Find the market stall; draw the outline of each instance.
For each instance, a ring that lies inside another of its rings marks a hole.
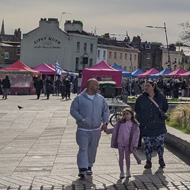
[[[150,78],[148,77],[152,74],[155,74],[159,72],[159,71],[154,68],[151,69],[141,74],[138,74],[137,77],[140,78]]]
[[[34,70],[27,66],[19,60],[18,61],[7,67],[0,69],[0,79],[4,79],[6,77],[4,76],[9,76],[9,78],[11,83],[10,94],[24,94],[22,95],[31,94],[35,94],[35,90],[33,84],[33,77],[36,77],[40,75],[40,73],[39,72]]]
[[[122,71],[122,77],[130,77],[131,75],[131,73],[125,70],[115,63],[114,64],[113,66],[112,64],[112,68],[116,69],[117,70]]]
[[[106,62],[103,61],[89,68],[87,68],[83,69],[82,76],[82,89],[84,89],[87,81],[91,78],[95,78],[99,81],[115,81],[116,83],[116,87],[121,87],[122,85],[121,81],[122,79],[122,71],[119,71],[113,68],[106,63]]]

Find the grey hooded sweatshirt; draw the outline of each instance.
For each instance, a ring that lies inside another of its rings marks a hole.
[[[108,105],[105,100],[104,97],[97,93],[96,94],[93,100],[89,99],[86,93],[86,89],[84,89],[82,93],[77,96],[73,101],[71,105],[70,112],[70,113],[76,120],[76,122],[78,126],[78,128],[89,129],[96,129],[100,127],[101,126],[101,122],[106,123],[108,123],[109,117],[109,109]]]

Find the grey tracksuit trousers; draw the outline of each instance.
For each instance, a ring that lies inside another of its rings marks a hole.
[[[92,167],[95,161],[97,150],[97,149],[99,142],[101,134],[101,130],[86,131],[78,129],[76,133],[76,140],[79,147],[78,155],[77,156],[77,160],[78,168],[85,168]]]

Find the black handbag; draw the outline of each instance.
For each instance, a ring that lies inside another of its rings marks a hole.
[[[159,111],[160,117],[164,120],[166,120],[168,117],[166,113],[160,109],[159,105],[150,97],[148,97],[155,105],[158,109]]]

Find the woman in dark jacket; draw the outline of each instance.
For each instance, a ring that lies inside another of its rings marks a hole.
[[[7,77],[6,75],[5,79],[2,80],[1,85],[2,83],[3,94],[3,98],[6,99],[7,99],[7,96],[9,92],[11,85],[8,75]]]
[[[48,100],[51,92],[52,92],[53,86],[53,81],[52,83],[51,78],[49,75],[46,81],[45,80],[46,90],[47,98]]]
[[[156,106],[149,98],[150,97],[159,105],[160,109],[164,112],[166,112],[168,108],[168,105],[166,97],[159,91],[156,85],[153,81],[148,80],[145,85],[145,91],[142,95],[137,98],[135,106],[135,110],[137,118],[140,124],[140,133],[144,140],[144,146],[146,158],[146,163],[145,168],[147,169],[152,167],[151,159],[151,155],[153,150],[153,146],[156,145],[157,152],[159,157],[159,162],[161,168],[165,167],[164,158],[163,160],[164,146],[164,137],[166,132],[167,132],[166,128],[165,121],[160,115],[159,109]]]

